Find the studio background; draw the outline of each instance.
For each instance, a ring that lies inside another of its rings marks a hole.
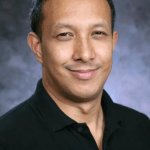
[[[132,108],[144,113],[150,117],[150,0],[114,0],[116,8],[117,15],[115,28],[119,34],[119,39],[118,44],[115,50],[114,55],[113,66],[112,71],[105,85],[105,89],[110,95],[113,101]],[[27,35],[30,31],[30,27],[28,14],[31,6],[31,0],[0,0],[0,116],[18,104],[22,102],[28,98],[32,95],[36,87],[37,81],[41,78],[42,74],[42,68],[40,64],[36,60],[36,59],[28,46],[26,41]]]

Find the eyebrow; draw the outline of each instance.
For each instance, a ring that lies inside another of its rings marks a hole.
[[[105,28],[106,27],[106,23],[99,23],[92,25],[94,28],[100,27],[104,27]]]
[[[53,29],[55,30],[59,29],[68,28],[72,29],[74,27],[72,25],[59,23],[55,25],[54,25]]]
[[[53,28],[54,30],[66,28],[72,29],[75,27],[72,25],[67,24],[59,23],[55,25],[54,26]],[[108,25],[105,23],[97,23],[95,24],[91,24],[90,27],[99,28],[97,27],[108,28]]]

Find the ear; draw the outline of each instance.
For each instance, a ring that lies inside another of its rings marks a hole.
[[[118,41],[118,35],[117,31],[113,31],[113,52],[115,48]]]
[[[42,64],[43,63],[42,59],[42,55],[41,42],[39,38],[34,32],[30,32],[28,35],[27,40],[29,46],[36,57],[37,61]]]

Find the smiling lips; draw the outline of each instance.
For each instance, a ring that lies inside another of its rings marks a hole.
[[[71,70],[72,75],[78,78],[79,79],[89,79],[93,77],[97,71],[97,69],[93,69],[91,70]]]

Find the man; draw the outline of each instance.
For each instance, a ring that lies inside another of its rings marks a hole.
[[[129,108],[113,103],[109,96],[103,89],[104,84],[111,70],[113,51],[117,42],[118,36],[117,32],[113,30],[115,17],[115,12],[112,0],[37,0],[31,12],[31,27],[33,32],[29,33],[28,38],[28,44],[38,60],[42,65],[43,78],[38,83],[37,88],[33,96],[3,116],[0,121],[0,150],[88,150],[144,150],[150,150],[150,120],[143,114]]]

